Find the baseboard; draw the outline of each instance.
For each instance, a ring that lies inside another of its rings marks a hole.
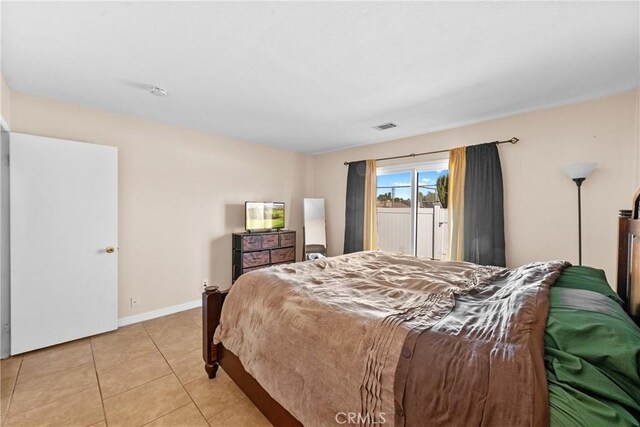
[[[125,317],[118,319],[118,326],[120,327],[168,315],[176,313],[194,308],[201,307],[202,303],[201,299],[181,304],[163,308],[147,312]]]

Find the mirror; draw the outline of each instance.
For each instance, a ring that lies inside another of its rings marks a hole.
[[[326,256],[326,243],[325,220],[324,198],[304,198],[304,218],[303,235],[304,241],[303,252],[304,250],[303,259],[306,260],[322,258]]]

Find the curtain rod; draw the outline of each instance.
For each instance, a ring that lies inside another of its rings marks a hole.
[[[413,153],[406,155],[387,157],[375,159],[376,162],[381,161],[397,159],[404,158],[420,156],[432,154],[442,153],[450,151],[450,149],[441,150],[419,153]],[[497,145],[507,143],[515,144],[520,140],[516,137],[510,138],[512,139],[501,141],[497,141],[489,142]],[[345,160],[344,165],[348,165],[354,161],[349,162]]]

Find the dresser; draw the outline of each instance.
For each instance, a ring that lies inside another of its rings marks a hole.
[[[277,264],[290,263],[295,262],[296,258],[296,232],[287,230],[272,232],[254,232],[234,233],[232,236],[232,282],[236,281],[238,277],[247,272]]]

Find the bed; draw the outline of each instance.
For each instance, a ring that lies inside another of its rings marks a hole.
[[[380,252],[359,253],[265,269],[242,276],[228,293],[209,288],[203,295],[203,355],[207,372],[212,379],[220,365],[275,426],[356,424],[363,425],[640,425],[640,330],[636,324],[638,272],[640,256],[640,223],[635,212],[620,215],[618,292],[613,292],[601,270],[560,262],[534,263],[511,270],[464,263],[438,262]]]

